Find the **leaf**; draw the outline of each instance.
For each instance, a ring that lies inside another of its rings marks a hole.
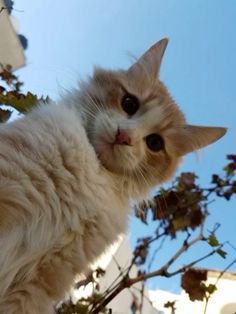
[[[175,309],[176,301],[169,301],[164,304],[164,308],[168,308],[172,309],[173,312],[176,308]]]
[[[149,244],[148,239],[149,238],[145,239],[146,238],[142,239],[140,244],[137,245],[134,251],[134,255],[136,258],[135,262],[137,265],[141,265],[145,263],[147,255],[148,255],[149,249]]]
[[[221,249],[217,249],[216,252],[218,254],[223,258],[225,259],[227,254],[227,252],[225,252],[225,251]]]
[[[147,206],[143,206],[143,202],[138,205],[140,206],[135,206],[135,216],[139,219],[145,224],[147,224],[147,218],[148,208],[145,207]]]
[[[153,220],[166,219],[168,218],[171,213],[176,211],[178,208],[181,198],[178,194],[180,194],[173,191],[169,191],[171,192],[166,192],[159,195],[157,195],[153,198],[155,206],[156,207],[152,206]]]
[[[231,162],[233,163],[230,163],[222,169],[226,172],[227,176],[229,176],[233,174],[235,170],[236,166],[235,168],[235,162]]]
[[[186,227],[188,224],[188,220],[186,224],[186,220],[183,220],[182,217],[178,217],[174,219],[173,218],[172,223],[173,227],[175,231],[179,230]]]
[[[24,113],[28,111],[31,107],[35,105],[39,102],[43,103],[47,103],[50,99],[48,97],[44,98],[43,97],[39,98],[35,95],[29,92],[25,95],[17,92],[15,91],[9,91],[4,95],[0,94],[0,102],[6,105],[12,106],[14,108],[18,111],[22,113]]]
[[[226,156],[228,160],[232,160],[236,162],[236,154],[229,154]]]
[[[17,78],[12,72],[12,66],[10,65],[2,66],[4,65],[0,64],[1,67],[0,78],[4,81],[9,85],[14,81],[18,79]]]
[[[197,300],[201,301],[204,299],[205,295],[205,290],[203,284],[202,286],[202,281],[206,281],[207,277],[207,271],[205,270],[191,269],[188,269],[182,276],[181,281],[181,285],[182,287],[189,295],[190,300],[193,301]]]
[[[7,121],[11,117],[12,111],[3,109],[0,108],[0,123],[3,123]]]
[[[209,294],[213,294],[217,289],[216,285],[212,284],[207,285],[209,286],[205,286],[205,292],[206,290]]]
[[[219,243],[215,235],[213,234],[211,234],[208,238],[207,240],[210,246],[214,247],[219,246]]]
[[[100,267],[99,267],[94,271],[96,278],[100,278],[104,276],[106,273],[106,271]]]
[[[179,187],[177,188],[184,190],[189,190],[193,189],[196,185],[195,184],[196,175],[194,173],[190,172],[183,172],[178,178]]]
[[[2,93],[7,89],[5,87],[1,86],[0,87],[0,93]]]
[[[227,189],[226,189],[223,194],[224,198],[229,201],[230,200],[232,195],[234,192],[232,188],[231,187]]]

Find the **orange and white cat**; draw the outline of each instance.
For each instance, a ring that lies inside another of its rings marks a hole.
[[[170,178],[174,173],[183,155],[207,145],[215,141],[225,134],[225,128],[195,126],[187,124],[183,114],[170,96],[167,90],[158,77],[161,62],[167,43],[167,39],[162,39],[145,52],[128,70],[110,71],[96,68],[92,77],[77,90],[70,93],[57,104],[39,105],[25,116],[13,122],[0,126],[0,314],[46,314],[53,313],[55,303],[63,297],[70,287],[76,274],[86,272],[90,266],[119,235],[125,232],[129,213],[129,197],[136,199],[147,194],[152,187]]]

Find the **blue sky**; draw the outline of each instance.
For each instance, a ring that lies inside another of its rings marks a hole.
[[[137,57],[154,42],[163,37],[168,37],[170,41],[166,51],[161,70],[161,78],[165,83],[176,101],[184,112],[189,122],[197,124],[227,126],[229,130],[226,136],[217,143],[205,149],[199,154],[199,158],[193,155],[188,155],[178,171],[194,171],[199,175],[201,184],[207,184],[210,180],[210,175],[214,172],[219,172],[226,162],[225,157],[226,153],[235,153],[236,117],[236,90],[235,86],[236,60],[236,0],[230,0],[118,0],[80,0],[60,1],[47,0],[41,1],[15,0],[15,8],[24,12],[13,11],[12,13],[19,21],[19,31],[28,38],[29,46],[26,52],[27,66],[17,72],[25,83],[24,89],[32,91],[40,95],[47,95],[56,100],[62,92],[76,86],[78,80],[92,73],[93,65],[112,68],[127,68],[131,63],[133,55]],[[210,227],[217,221],[222,224],[219,234],[220,240],[229,240],[236,246],[235,232],[236,216],[235,199],[228,204],[224,202],[217,202],[211,205],[211,216],[209,220]],[[213,258],[203,265],[208,267],[221,268],[227,265],[236,254],[233,250],[229,251],[231,256],[226,262],[218,258]],[[134,236],[142,231],[143,227],[137,228],[137,222],[131,222],[131,242],[134,243]],[[198,255],[201,250],[197,249],[194,254]],[[175,249],[171,245],[168,252]]]

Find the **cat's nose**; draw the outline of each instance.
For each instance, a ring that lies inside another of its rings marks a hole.
[[[130,147],[131,143],[131,139],[130,136],[127,131],[123,130],[118,128],[114,143],[114,144],[125,145],[129,145]]]

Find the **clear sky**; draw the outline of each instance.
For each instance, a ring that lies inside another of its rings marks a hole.
[[[133,55],[137,57],[154,42],[163,37],[168,37],[170,40],[161,69],[161,78],[165,83],[191,123],[200,124],[225,126],[229,128],[228,134],[217,143],[205,149],[198,160],[192,154],[186,157],[179,171],[194,171],[199,175],[201,183],[206,184],[210,181],[210,175],[214,172],[219,172],[226,162],[225,157],[226,153],[235,153],[236,131],[236,81],[235,77],[236,69],[236,0],[80,0],[61,1],[45,0],[15,0],[15,9],[23,12],[13,11],[12,15],[18,19],[20,32],[28,38],[29,46],[26,52],[27,66],[17,72],[25,83],[24,89],[40,94],[49,95],[52,99],[57,99],[62,91],[75,87],[79,78],[84,78],[91,73],[94,65],[115,68],[126,68],[130,65]],[[218,234],[221,240],[230,240],[236,247],[236,211],[235,198],[229,203],[223,202],[218,202],[211,205],[210,227],[216,222],[223,224]],[[226,266],[236,254],[232,249],[228,260],[224,261],[215,257],[202,265],[208,267],[221,268]],[[143,227],[137,228],[137,222],[131,221],[131,242],[134,243],[135,234],[140,233]],[[175,249],[170,245],[168,252]],[[160,284],[153,281],[152,285]],[[199,254],[198,249],[195,254]]]

